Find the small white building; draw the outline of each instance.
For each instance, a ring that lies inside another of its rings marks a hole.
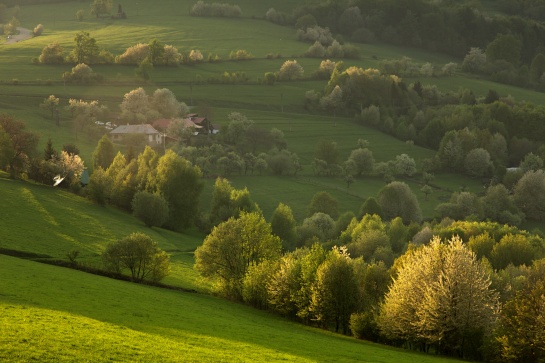
[[[123,142],[124,138],[128,135],[132,135],[136,134],[145,135],[148,145],[161,144],[162,142],[162,134],[149,124],[145,124],[131,125],[120,125],[109,133],[113,142]]]

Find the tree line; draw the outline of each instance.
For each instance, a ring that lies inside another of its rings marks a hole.
[[[411,236],[403,223],[384,222],[376,215],[367,214],[344,231],[331,248],[317,241],[291,251],[283,249],[282,239],[274,232],[280,224],[274,216],[268,224],[260,211],[243,212],[216,226],[195,253],[197,270],[212,281],[218,292],[228,298],[241,301],[261,309],[267,309],[300,322],[345,333],[351,332],[356,337],[428,352],[489,361],[537,361],[543,356],[545,344],[538,332],[542,328],[542,303],[529,297],[539,294],[543,286],[543,255],[545,248],[543,238],[515,228],[488,222],[444,222],[428,228],[434,234],[427,234],[424,228]],[[394,261],[384,262],[380,253],[368,254],[373,240],[390,239],[400,241],[398,258]],[[531,248],[534,252],[530,259],[521,262],[513,252]],[[487,257],[494,261],[501,255],[504,260],[493,269]],[[483,255],[483,245],[490,243],[492,254]],[[531,311],[535,311],[540,318],[525,321]],[[531,332],[520,338],[520,328]]]

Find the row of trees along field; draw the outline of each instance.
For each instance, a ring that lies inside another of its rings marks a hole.
[[[271,9],[264,16],[274,23],[295,25],[299,29],[315,26],[326,27],[334,34],[338,34],[343,38],[366,43],[375,41],[377,39],[390,43],[424,48],[462,57],[470,47],[478,47],[484,49],[500,34],[512,34],[521,41],[520,61],[528,65],[537,54],[543,52],[542,46],[545,35],[545,27],[538,21],[543,15],[543,11],[531,12],[527,9],[539,7],[538,2],[515,2],[518,6],[527,10],[518,12],[521,16],[509,16],[484,10],[480,3],[471,2],[432,3],[423,0],[411,1],[327,1],[315,2],[298,6],[290,15]],[[501,4],[514,3],[502,0]]]
[[[443,222],[430,226],[413,236],[409,246],[393,264],[385,263],[377,253],[371,258],[362,256],[367,250],[391,240],[407,238],[407,227],[395,221],[384,222],[376,215],[366,215],[360,220],[355,219],[343,233],[349,242],[341,247],[325,248],[319,242],[282,254],[282,240],[273,233],[277,222],[267,223],[261,212],[241,212],[238,218],[233,217],[215,227],[195,253],[197,270],[214,282],[218,292],[229,298],[243,301],[258,308],[270,310],[304,323],[353,334],[357,337],[423,351],[489,361],[535,362],[544,357],[545,343],[538,332],[543,329],[543,300],[533,298],[543,293],[545,260],[541,259],[545,250],[543,238],[515,228],[488,222]],[[524,263],[519,258],[523,251],[529,251],[528,258]]]

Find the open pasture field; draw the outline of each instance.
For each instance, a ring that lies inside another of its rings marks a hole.
[[[259,81],[265,72],[275,72],[289,56],[304,54],[309,44],[297,41],[294,29],[273,24],[262,19],[267,9],[273,5],[247,1],[239,2],[244,14],[241,19],[197,18],[188,15],[193,1],[158,0],[160,1],[123,4],[123,10],[129,15],[127,20],[97,19],[87,14],[82,22],[76,21],[75,14],[79,9],[88,10],[88,3],[72,2],[44,5],[21,6],[21,25],[30,28],[41,22],[46,28],[42,36],[11,45],[0,45],[0,106],[2,110],[26,121],[29,129],[41,134],[41,148],[50,137],[56,149],[69,142],[77,144],[87,167],[92,165],[91,156],[100,135],[77,132],[68,112],[61,107],[61,127],[56,127],[47,110],[40,109],[39,104],[52,93],[61,99],[61,106],[65,106],[70,98],[97,99],[108,106],[114,118],[124,94],[141,85],[150,93],[162,86],[171,89],[179,99],[196,108],[204,104],[212,106],[214,123],[225,124],[229,113],[235,111],[243,113],[264,128],[278,128],[284,132],[290,149],[299,155],[303,169],[297,178],[231,176],[236,187],[248,187],[254,199],[269,217],[279,201],[287,201],[299,220],[306,217],[308,202],[317,191],[326,190],[339,199],[341,211],[350,210],[357,212],[364,198],[375,195],[384,183],[377,179],[358,179],[348,190],[343,179],[330,179],[314,177],[311,166],[317,142],[322,138],[337,142],[341,160],[345,160],[360,138],[367,139],[377,161],[387,161],[402,153],[410,155],[419,165],[422,159],[432,157],[433,151],[407,144],[369,128],[356,124],[350,115],[336,115],[311,114],[303,108],[305,91],[311,90],[322,91],[327,82],[308,79],[291,82],[279,82],[273,86],[261,85]],[[103,84],[89,86],[65,85],[61,80],[62,73],[70,70],[73,65],[32,65],[31,59],[38,56],[45,45],[58,40],[68,53],[74,46],[74,34],[82,30],[90,32],[100,47],[119,55],[129,46],[156,38],[166,44],[172,44],[184,52],[199,48],[204,54],[215,53],[225,60],[231,50],[246,49],[257,57],[249,61],[226,61],[174,67],[155,67],[147,83],[135,77],[134,66],[97,65],[92,68],[106,78]],[[439,66],[455,59],[423,51],[377,44],[360,46],[361,60],[345,60],[346,66],[376,67],[381,59],[392,59],[408,56],[418,62],[430,61]],[[425,217],[432,218],[435,204],[446,199],[454,189],[448,187],[438,189],[425,202],[418,181],[408,181],[421,202]],[[248,84],[240,85],[209,83],[208,79],[219,79],[226,72],[244,72],[249,79]],[[320,59],[298,58],[308,77],[319,67]],[[457,90],[452,81],[473,82],[463,77],[429,79],[441,83],[446,89]],[[481,182],[457,176],[454,182],[479,192]],[[211,198],[213,179],[206,180],[207,187],[201,200],[205,211]],[[282,0],[274,3],[275,9],[289,12],[294,3]],[[268,53],[283,55],[282,59],[265,59]],[[484,95],[489,89],[481,86],[479,95]]]
[[[76,271],[0,255],[2,278],[0,282],[0,359],[15,362],[35,361],[50,362],[91,361],[95,362],[118,361],[148,362],[152,361],[191,362],[264,362],[281,361],[304,362],[389,362],[426,363],[457,362],[455,360],[410,352],[365,342],[315,329],[284,320],[265,312],[205,295],[160,289],[95,276]]]
[[[100,255],[107,244],[113,242],[134,232],[141,232],[148,235],[157,242],[159,246],[172,256],[172,274],[163,282],[186,288],[199,289],[207,289],[207,285],[201,283],[198,274],[193,268],[193,250],[202,243],[202,235],[192,232],[181,234],[158,228],[147,228],[141,222],[125,212],[109,207],[101,207],[71,193],[54,187],[0,178],[0,200],[2,200],[4,214],[0,220],[0,248],[46,255],[56,259],[66,259],[67,253],[73,250],[79,251],[78,262],[101,268]]]

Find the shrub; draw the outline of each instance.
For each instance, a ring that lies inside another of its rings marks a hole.
[[[235,60],[244,60],[253,59],[254,57],[251,53],[245,50],[235,50],[237,51],[232,51],[229,56],[230,59]]]
[[[169,212],[168,203],[161,195],[142,191],[136,193],[133,199],[132,203],[133,215],[141,220],[149,227],[155,226],[160,227],[167,221]]]
[[[157,246],[157,243],[153,241],[150,237],[142,233],[134,233],[116,242],[109,244],[102,255],[103,261],[106,269],[113,272],[120,274],[129,269],[131,275],[131,280],[138,282],[146,279],[157,282],[169,274],[170,270],[169,261],[169,256]]]
[[[95,81],[99,81],[103,78],[101,75],[94,73],[91,67],[83,63],[81,63],[73,67],[71,72],[66,72],[63,74],[63,78],[65,81],[72,82],[80,84],[87,84]]]
[[[119,64],[128,64],[137,65],[141,63],[149,54],[149,44],[139,43],[130,47],[122,54],[115,58],[115,62]]]
[[[380,332],[373,313],[371,312],[366,312],[364,313],[353,313],[350,318],[350,329],[354,337],[358,339],[364,339],[372,341],[377,341],[379,337]]]
[[[200,0],[191,8],[190,13],[191,16],[206,17],[240,17],[242,14],[241,8],[237,5],[233,5],[222,3],[217,3],[207,4]]]
[[[334,40],[329,28],[324,28],[317,26],[312,26],[314,27],[309,27],[305,29],[299,29],[297,32],[297,39],[306,42],[312,43],[316,41],[320,42],[323,46],[328,46],[332,44]]]
[[[43,49],[38,59],[39,63],[46,64],[62,64],[64,61],[64,51],[63,47],[59,45],[60,44],[56,42],[47,45]]]
[[[38,24],[34,29],[33,32],[33,36],[40,36],[43,32],[43,26],[42,24]]]

